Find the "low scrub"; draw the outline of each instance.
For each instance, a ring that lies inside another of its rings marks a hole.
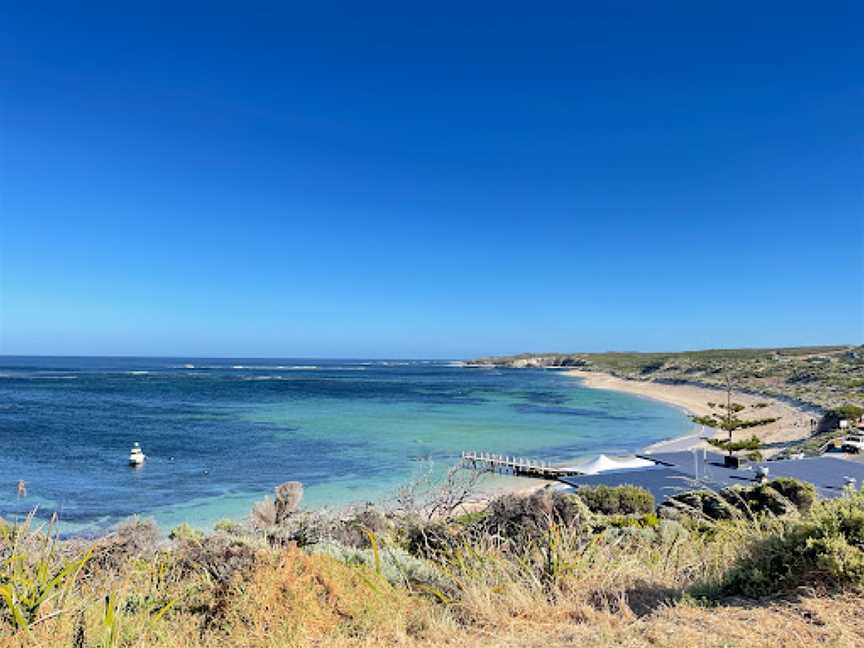
[[[545,489],[528,496],[512,495],[504,495],[492,501],[487,508],[485,516],[477,523],[476,528],[486,535],[502,539],[510,544],[511,549],[521,550],[526,544],[544,537],[551,528],[562,526],[577,532],[590,530],[593,515],[581,497]]]
[[[624,485],[615,487],[603,485],[596,486],[584,486],[577,489],[577,494],[585,503],[591,512],[607,515],[635,515],[651,513],[655,508],[655,501],[653,495],[643,488],[631,485]]]
[[[683,493],[667,499],[658,509],[660,515],[667,518],[676,519],[683,517],[693,517],[715,521],[743,518],[748,519],[769,515],[774,516],[783,516],[798,513],[805,513],[810,510],[817,498],[816,490],[813,485],[790,478],[778,478],[762,484],[751,486],[733,486],[718,491],[700,490]]]
[[[632,487],[580,491],[578,495],[544,490],[528,496],[508,495],[496,498],[481,512],[435,518],[366,508],[341,512],[293,512],[277,524],[223,523],[207,535],[182,526],[168,538],[156,534],[151,523],[136,519],[96,542],[60,541],[49,533],[12,525],[3,527],[0,541],[0,643],[4,646],[121,646],[200,647],[436,645],[663,646],[782,645],[790,627],[805,645],[864,645],[864,625],[853,612],[864,604],[864,496],[856,492],[831,502],[818,501],[811,486],[779,478],[763,485],[714,493],[702,490],[676,497],[675,521],[654,513],[651,497]],[[758,601],[741,607],[741,597],[774,597],[792,592],[809,594],[792,604]]]
[[[864,496],[856,492],[846,497],[817,503],[805,519],[776,520],[771,532],[749,544],[744,554],[723,578],[715,593],[723,595],[742,595],[750,597],[765,597],[790,592],[802,586],[824,590],[864,590]]]

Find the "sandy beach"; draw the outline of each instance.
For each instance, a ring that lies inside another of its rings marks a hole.
[[[677,407],[689,414],[700,416],[718,413],[708,406],[707,402],[724,403],[727,395],[724,390],[691,385],[674,385],[645,381],[624,380],[605,373],[576,370],[569,370],[563,373],[579,380],[585,387],[623,392],[663,402]],[[792,442],[807,437],[810,433],[810,419],[818,419],[818,413],[798,408],[769,397],[733,392],[733,401],[747,406],[743,418],[779,418],[776,422],[748,429],[738,434],[737,439],[754,434],[765,444],[761,451],[766,457],[771,457]],[[526,496],[558,482],[521,477],[486,485],[478,489],[477,493],[460,507],[460,512],[470,512],[483,509],[494,497],[507,493]],[[694,424],[691,433],[655,443],[642,449],[645,454],[680,451],[711,446],[704,441],[705,437],[725,438],[726,433]],[[766,403],[764,407],[752,408],[755,403]]]
[[[727,394],[723,390],[691,385],[672,385],[654,382],[625,380],[603,373],[578,370],[570,370],[565,374],[580,379],[585,387],[619,391],[654,399],[679,407],[689,414],[700,416],[717,413],[708,406],[707,402],[724,402]],[[762,450],[764,455],[771,456],[793,441],[807,437],[810,433],[811,419],[818,419],[818,415],[811,411],[800,409],[768,397],[750,395],[736,392],[732,394],[734,401],[747,406],[745,418],[780,418],[777,422],[745,430],[747,436],[754,434],[767,446]],[[705,436],[725,437],[724,433],[694,425],[693,433],[646,447],[645,452],[673,451],[708,446],[701,438]],[[768,403],[766,407],[755,409],[751,406],[757,403]]]

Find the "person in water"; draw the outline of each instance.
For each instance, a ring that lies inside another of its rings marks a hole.
[[[27,496],[27,491],[26,482],[23,480],[19,480],[17,487],[18,498],[22,498]]]

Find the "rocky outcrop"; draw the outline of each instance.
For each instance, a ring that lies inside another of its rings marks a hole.
[[[492,358],[486,358],[470,363],[471,366],[495,366],[521,369],[526,368],[580,368],[592,366],[591,361],[580,357],[558,354],[549,355],[528,355],[512,357]]]

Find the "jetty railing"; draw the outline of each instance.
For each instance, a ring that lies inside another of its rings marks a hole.
[[[579,471],[572,468],[557,466],[545,461],[530,458],[471,451],[461,452],[461,461],[463,465],[477,469],[485,469],[504,474],[533,477],[554,480],[564,476],[579,475]]]

